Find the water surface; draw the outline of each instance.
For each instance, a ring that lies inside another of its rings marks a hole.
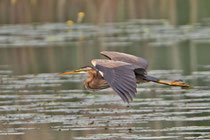
[[[100,139],[138,139],[142,140],[151,139],[188,139],[209,139],[210,101],[210,78],[209,47],[210,29],[208,20],[204,21],[204,25],[184,25],[176,26],[172,25],[166,20],[131,19],[124,22],[108,23],[101,25],[83,23],[70,26],[64,23],[59,23],[15,25],[6,25],[0,26],[0,95],[0,139],[7,139],[82,139],[87,140]],[[98,53],[103,50],[110,50],[124,52],[132,54],[146,58],[150,63],[148,74],[155,76],[164,80],[175,80],[182,79],[193,87],[189,89],[184,89],[177,87],[172,87],[150,83],[146,83],[138,85],[137,96],[130,104],[125,103],[110,89],[98,91],[91,91],[84,88],[83,80],[88,76],[84,74],[67,76],[58,76],[58,73],[69,69],[70,70],[86,65],[91,65],[90,60],[94,58],[104,58]]]

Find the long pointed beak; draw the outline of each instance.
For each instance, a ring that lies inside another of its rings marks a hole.
[[[79,69],[77,70],[70,71],[62,73],[58,74],[60,75],[68,75],[73,74],[80,73],[86,70],[82,69]]]

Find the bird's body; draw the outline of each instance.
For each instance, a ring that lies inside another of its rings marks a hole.
[[[82,71],[83,71],[87,72],[89,76],[84,82],[86,88],[97,90],[98,89],[105,89],[111,87],[112,87],[115,92],[120,96],[123,101],[128,102],[132,101],[132,100],[136,95],[136,84],[138,84],[144,82],[148,82],[150,81],[162,84],[164,84],[173,86],[190,87],[184,83],[179,81],[175,81],[169,82],[160,80],[157,78],[150,76],[147,75],[146,70],[147,69],[149,64],[147,60],[143,58],[124,53],[107,51],[104,51],[100,53],[110,59],[109,60],[105,59],[94,59],[90,62],[92,63],[94,67],[86,66],[74,71],[66,72],[59,75],[63,75],[76,73],[80,73]]]
[[[98,89],[105,89],[110,87],[106,81],[107,80],[104,80],[103,76],[99,73],[100,72],[93,69],[92,68],[89,72],[88,70],[88,74],[89,76],[84,82],[85,87],[91,89],[97,90]]]

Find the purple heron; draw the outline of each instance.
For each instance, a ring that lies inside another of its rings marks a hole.
[[[88,72],[89,76],[84,82],[86,88],[93,89],[105,89],[111,87],[121,98],[124,102],[128,102],[128,103],[133,100],[133,99],[136,95],[137,89],[136,91],[137,85],[135,85],[144,82],[155,82],[161,84],[163,84],[173,86],[188,87],[190,86],[181,81],[172,81],[170,82],[161,80],[157,78],[147,75],[146,70],[147,69],[149,64],[147,60],[143,58],[128,54],[118,52],[108,51],[102,51],[101,54],[110,59],[94,59],[90,62],[92,63],[94,67],[88,66],[83,67],[77,70],[70,71],[63,73],[59,74],[61,75],[65,75],[83,72]]]

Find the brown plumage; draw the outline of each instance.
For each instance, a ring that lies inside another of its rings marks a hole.
[[[94,59],[90,62],[92,63],[94,67],[90,67],[90,66],[83,67],[77,70],[62,73],[59,75],[64,75],[68,74],[79,73],[83,71],[87,72],[90,76],[85,80],[84,85],[85,83],[86,88],[93,89],[104,89],[110,87],[112,87],[115,92],[119,95],[124,102],[129,102],[133,100],[133,99],[136,95],[136,84],[138,84],[142,82],[148,82],[150,81],[162,84],[173,86],[189,87],[189,85],[179,81],[174,81],[170,82],[159,80],[158,78],[152,77],[147,75],[146,70],[147,69],[149,64],[147,60],[143,58],[134,56],[133,55],[117,52],[107,51],[103,51],[100,53],[110,59]]]
[[[91,67],[89,71],[86,72],[90,75],[89,76],[84,82],[86,88],[93,89],[105,89],[109,87],[110,87],[107,82],[106,82],[102,76],[99,72],[92,68]],[[88,68],[87,66],[86,68]]]

